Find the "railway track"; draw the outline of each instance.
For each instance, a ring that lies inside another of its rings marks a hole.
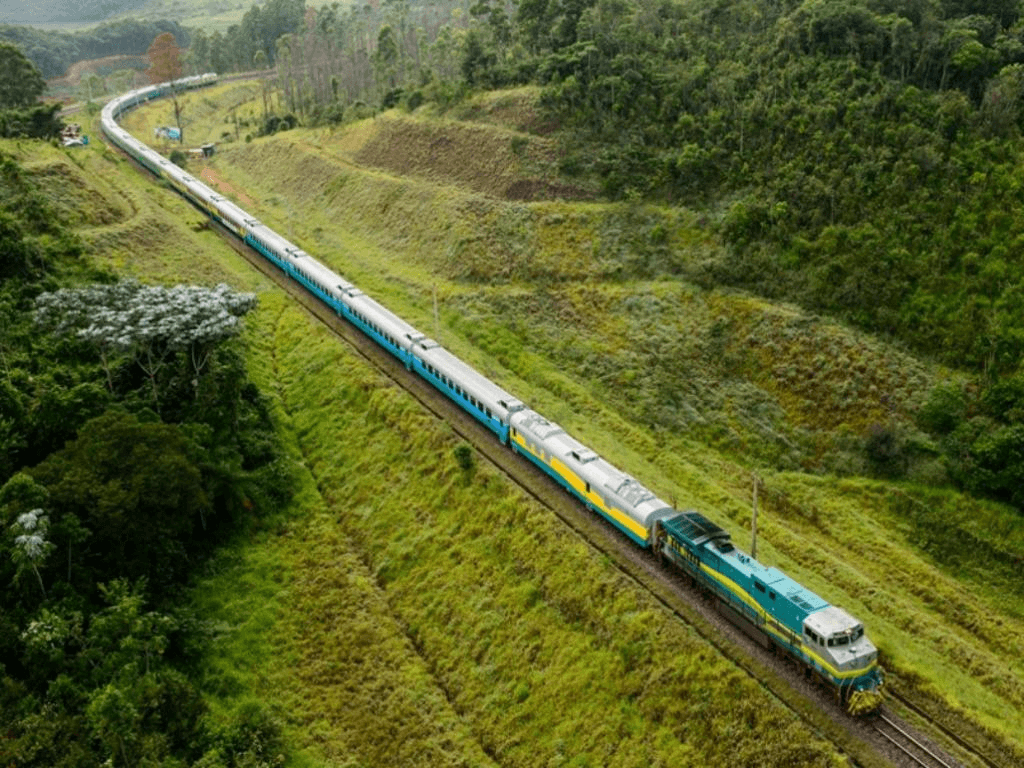
[[[947,761],[933,750],[915,737],[882,711],[877,714],[872,724],[875,731],[891,744],[900,752],[921,768],[956,768],[953,764]]]
[[[955,744],[967,755],[989,768],[1010,768],[1014,763],[997,761],[988,756],[982,749],[938,720],[918,705],[914,701],[895,691],[889,691],[887,695],[908,709],[925,722],[931,730],[941,734],[951,742]]]

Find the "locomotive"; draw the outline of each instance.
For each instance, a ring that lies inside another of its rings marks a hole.
[[[767,567],[734,546],[728,533],[699,512],[676,510],[631,476],[616,467],[357,288],[341,276],[121,128],[116,120],[128,110],[173,91],[215,84],[217,75],[209,73],[131,91],[108,102],[101,112],[102,130],[112,143],[159,177],[165,179],[183,196],[279,268],[485,426],[503,444],[535,464],[595,514],[600,515],[637,546],[649,550],[716,597],[727,614],[763,644],[788,655],[836,692],[852,715],[873,711],[881,704],[884,679],[877,652],[857,618],[811,592],[775,568]]]

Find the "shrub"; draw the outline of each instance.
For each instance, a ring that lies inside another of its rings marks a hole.
[[[475,463],[473,452],[469,445],[465,443],[461,443],[454,448],[454,454],[457,462],[461,470],[468,474],[474,469]]]
[[[963,389],[958,385],[951,382],[941,383],[931,390],[926,401],[921,407],[917,415],[917,423],[923,429],[933,434],[946,435],[952,432],[964,418],[966,413],[966,399]]]
[[[873,423],[869,429],[865,444],[865,450],[868,460],[876,475],[881,477],[892,478],[900,477],[905,474],[907,462],[905,447],[905,442],[897,432],[891,427]]]

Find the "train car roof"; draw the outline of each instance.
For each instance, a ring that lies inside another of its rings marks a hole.
[[[697,511],[687,511],[662,522],[663,527],[678,538],[683,538],[698,546],[709,541],[724,542],[730,540],[730,534]]]
[[[464,388],[471,391],[474,397],[488,401],[488,406],[509,409],[521,404],[519,400],[468,364],[431,339],[421,339],[414,347],[414,353],[417,358],[431,365]]]
[[[826,607],[811,614],[804,620],[805,627],[810,628],[823,637],[827,638],[837,634],[841,634],[863,625],[859,621],[843,609],[836,606],[827,605]]]

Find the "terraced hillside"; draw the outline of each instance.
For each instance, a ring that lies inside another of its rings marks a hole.
[[[745,541],[749,525],[751,472],[763,479],[760,557],[862,618],[885,655],[895,688],[929,694],[955,716],[1024,753],[1024,633],[1019,566],[1024,547],[1021,522],[1010,511],[946,491],[943,469],[911,420],[914,410],[933,383],[956,376],[819,317],[707,285],[706,265],[721,256],[710,214],[593,202],[586,187],[557,177],[552,146],[532,122],[529,91],[472,104],[445,118],[391,114],[336,130],[294,130],[269,138],[221,142],[214,160],[192,172],[247,198],[246,207],[681,507],[697,507]],[[611,570],[486,468],[459,469],[452,435],[384,385],[272,292],[266,296],[252,339],[309,478],[304,511],[231,561],[204,586],[204,609],[224,617],[223,667],[212,680],[228,701],[241,690],[283,690],[281,711],[314,758],[374,762],[398,744],[419,743],[416,760],[508,764],[653,764],[730,759],[745,764],[819,764],[840,759],[720,656],[618,581]],[[243,119],[260,111],[259,92],[242,87],[193,95],[189,110],[192,141],[235,134],[219,106],[221,98]],[[907,436],[910,483],[867,480],[866,441],[880,429]],[[153,248],[167,257],[128,263],[154,277],[239,269],[216,262],[202,267],[154,230]],[[125,123],[142,137],[168,117],[158,104]]]

